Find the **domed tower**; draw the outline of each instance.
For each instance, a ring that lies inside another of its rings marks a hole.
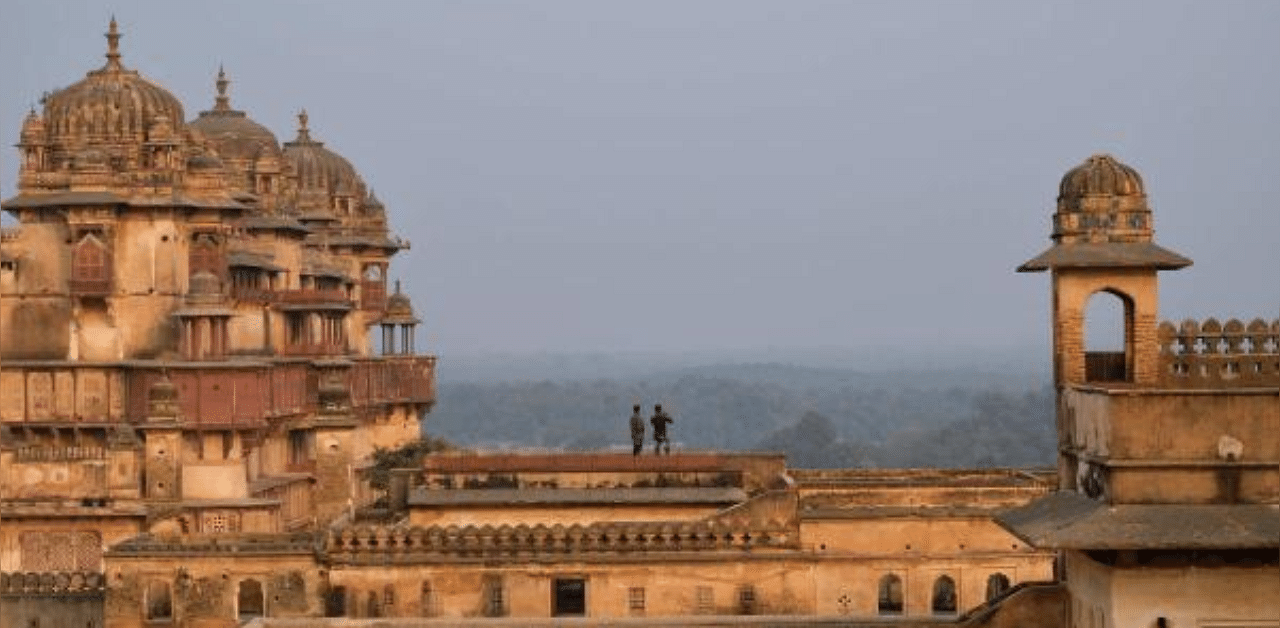
[[[348,222],[366,195],[365,184],[349,161],[338,154],[324,147],[323,143],[313,139],[308,126],[309,116],[303,109],[298,115],[299,125],[297,137],[284,145],[284,158],[296,177],[297,193],[297,210],[301,221],[322,226],[331,225],[336,222]]]
[[[283,155],[277,139],[270,130],[248,117],[245,112],[232,108],[227,92],[230,82],[220,67],[215,83],[217,94],[213,108],[202,112],[187,125],[202,134],[225,163],[230,174],[232,185],[236,192],[256,196],[261,209],[272,212],[278,207],[278,196],[282,193],[281,182]]]
[[[1153,243],[1152,215],[1139,172],[1108,155],[1099,153],[1067,172],[1061,180],[1051,239],[1054,246],[1019,267],[1018,272],[1052,272],[1055,383],[1116,382],[1151,384],[1157,379],[1158,345],[1156,335],[1158,306],[1157,271],[1179,269],[1191,264],[1190,260]],[[1101,291],[1118,297],[1124,308],[1124,348],[1120,353],[1085,352],[1085,309],[1091,296]]]
[[[382,355],[413,355],[416,351],[415,346],[414,329],[421,321],[416,317],[409,296],[401,292],[400,281],[395,282],[395,292],[387,300],[387,306],[383,317],[379,322],[382,329]],[[399,327],[400,342],[397,348],[396,331]]]
[[[118,45],[121,35],[113,17],[106,35],[108,41],[107,62],[102,68],[89,72],[81,81],[49,95],[44,101],[44,127],[47,157],[41,165],[43,170],[59,170],[70,163],[78,152],[95,148],[105,154],[113,171],[181,166],[168,161],[174,153],[164,149],[174,132],[184,121],[183,107],[175,96],[122,64]]]

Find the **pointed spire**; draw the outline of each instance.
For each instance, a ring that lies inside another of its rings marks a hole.
[[[304,107],[297,116],[299,123],[297,142],[307,142],[311,141],[309,133],[308,123],[309,117]]]
[[[220,65],[216,81],[217,97],[216,95],[214,111],[227,111],[231,110],[227,89],[230,82],[227,78],[224,70],[221,64]]]
[[[108,41],[108,50],[105,55],[107,59],[107,69],[121,70],[123,67],[120,61],[119,42],[121,35],[118,30],[117,22],[113,14],[109,24],[109,29],[105,36]]]
[[[395,294],[401,294],[401,282],[398,278],[394,283],[395,289]]]

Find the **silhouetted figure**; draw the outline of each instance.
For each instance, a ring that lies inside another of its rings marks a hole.
[[[630,431],[633,444],[633,455],[639,455],[642,450],[645,437],[645,427],[644,420],[641,414],[641,406],[637,404],[633,406],[633,414],[630,419]]]
[[[665,450],[665,453],[669,455],[670,449],[667,432],[667,425],[674,422],[672,418],[663,411],[661,404],[654,405],[654,413],[650,420],[653,427],[653,434],[655,441],[655,454],[663,453],[659,449]]]

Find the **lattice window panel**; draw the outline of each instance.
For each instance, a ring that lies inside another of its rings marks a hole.
[[[102,543],[98,534],[91,532],[25,532],[20,537],[22,570],[30,572],[53,572],[100,571],[102,559]]]
[[[203,514],[202,531],[205,533],[215,534],[219,533],[236,532],[239,528],[237,517],[235,515],[221,512],[213,512]]]

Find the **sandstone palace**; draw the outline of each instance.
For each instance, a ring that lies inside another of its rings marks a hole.
[[[3,230],[0,279],[0,628],[64,628],[521,625],[1028,626],[1087,628],[1280,628],[1280,326],[1274,318],[1160,322],[1156,276],[1192,263],[1153,242],[1153,215],[1140,174],[1108,155],[1091,156],[1061,179],[1049,248],[1018,269],[1049,273],[1059,452],[1057,469],[892,470],[794,469],[771,453],[678,451],[670,456],[443,452],[408,468],[378,469],[373,454],[415,442],[435,398],[435,358],[415,351],[415,310],[392,276],[390,259],[409,244],[389,231],[388,212],[351,163],[323,144],[303,111],[293,140],[284,142],[231,103],[226,75],[217,73],[212,107],[190,118],[178,98],[125,64],[113,20],[104,65],[48,97],[20,123],[17,193],[2,204],[17,226]],[[1100,292],[1122,303],[1125,346],[1113,354],[1085,350],[1084,305]]]

